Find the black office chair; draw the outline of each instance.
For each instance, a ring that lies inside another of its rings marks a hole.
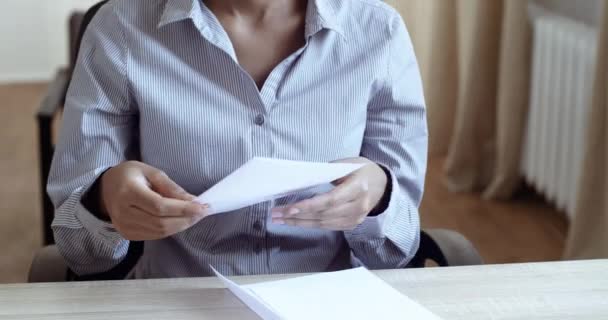
[[[78,276],[69,270],[54,244],[51,226],[54,215],[54,208],[46,192],[46,187],[54,150],[52,139],[52,122],[64,104],[65,98],[84,32],[97,12],[108,0],[100,2],[92,7],[83,15],[76,15],[71,19],[70,32],[72,38],[70,50],[71,56],[71,66],[60,71],[52,84],[38,112],[40,143],[41,189],[43,197],[44,237],[46,246],[37,253],[33,261],[29,275],[29,282],[85,281],[102,280],[123,280],[136,264],[143,252],[143,242],[131,242],[127,256],[119,265],[107,272],[85,276]],[[420,248],[408,267],[424,267],[427,261],[432,261],[441,267],[452,266],[482,264],[482,260],[473,245],[465,237],[454,231],[438,229],[421,231]]]

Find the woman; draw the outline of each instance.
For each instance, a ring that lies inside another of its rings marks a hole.
[[[86,32],[66,102],[62,135],[56,150],[48,190],[57,208],[53,228],[58,246],[72,270],[81,275],[103,272],[117,265],[126,255],[130,241],[145,241],[145,250],[132,275],[139,278],[201,276],[210,275],[209,264],[225,274],[287,273],[338,270],[362,264],[370,268],[398,268],[406,266],[418,248],[419,220],[417,209],[421,198],[426,164],[427,134],[422,86],[413,50],[403,21],[393,9],[377,0],[112,0],[99,11]],[[209,216],[208,207],[190,201],[254,156],[321,162],[334,161],[366,163],[365,167],[339,182],[333,191],[307,199],[306,194],[257,205],[232,213]]]

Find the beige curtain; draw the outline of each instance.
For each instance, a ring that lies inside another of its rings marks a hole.
[[[604,12],[600,37],[600,45],[596,78],[594,89],[594,97],[590,120],[583,173],[580,182],[580,189],[575,214],[575,218],[571,225],[565,257],[569,259],[608,258],[608,171],[606,167],[608,163],[608,4],[604,4]]]
[[[415,45],[423,76],[428,107],[431,155],[447,155],[445,166],[446,184],[451,191],[464,191],[483,190],[486,198],[508,198],[519,183],[519,164],[525,120],[527,113],[530,58],[530,28],[527,16],[527,0],[393,0],[388,2],[399,10],[405,19]]]
[[[520,160],[529,94],[531,28],[527,16],[527,0],[389,0],[403,15],[415,45],[424,80],[428,107],[431,155],[447,155],[445,167],[446,184],[451,191],[483,190],[485,198],[500,199],[508,198],[518,185]],[[581,178],[575,218],[571,225],[565,258],[573,259],[608,257],[608,130],[608,4],[604,1],[604,9],[592,112],[589,125],[583,174]]]

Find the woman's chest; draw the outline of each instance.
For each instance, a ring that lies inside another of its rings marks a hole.
[[[312,161],[327,161],[359,155],[366,124],[368,103],[373,92],[374,68],[369,64],[341,61],[333,61],[308,48],[296,59],[281,64],[273,71],[260,93],[255,84],[231,58],[206,47],[201,56],[179,51],[172,54],[182,57],[171,61],[153,55],[141,61],[137,67],[129,70],[133,99],[139,110],[139,142],[142,160],[165,171],[192,192],[202,191],[214,184],[252,157],[265,157]]]

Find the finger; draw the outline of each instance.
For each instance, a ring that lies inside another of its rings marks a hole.
[[[287,218],[306,213],[315,213],[322,212],[345,203],[351,202],[362,196],[366,192],[368,188],[366,183],[356,175],[350,175],[344,182],[328,193],[317,196],[297,203],[290,206],[280,207],[273,209],[273,217],[282,217]]]
[[[204,218],[202,217],[164,217],[162,218],[157,218],[150,221],[149,227],[152,228],[153,233],[158,239],[162,239],[176,234],[184,231],[188,229]]]
[[[333,231],[341,231],[352,230],[358,225],[357,221],[354,221],[348,217],[342,217],[333,219],[325,220],[311,220],[291,219],[287,219],[283,220],[281,224],[296,227],[306,228],[321,229]]]
[[[130,237],[139,239],[129,239],[138,241],[147,240],[156,240],[168,237],[184,231],[188,229],[204,218],[202,217],[158,217],[149,215],[147,212],[135,207],[131,208],[130,216],[134,218],[137,217],[137,220],[134,219],[124,227],[129,228]]]
[[[187,218],[204,217],[209,214],[209,207],[206,205],[193,202],[172,199],[163,198],[151,204],[148,204],[148,208],[141,208],[153,216],[164,218]]]
[[[133,187],[129,196],[130,204],[147,212],[148,214],[159,217],[180,217],[205,216],[208,212],[208,206],[194,202],[167,198],[164,198],[155,192],[145,186],[138,185]]]
[[[348,202],[326,210],[317,212],[304,212],[296,215],[285,217],[273,216],[273,219],[278,219],[285,218],[303,220],[314,220],[333,219],[352,215],[356,214],[360,206],[359,202],[361,202],[359,199],[354,201]]]
[[[180,186],[176,183],[164,172],[160,170],[150,167],[146,173],[146,177],[151,185],[151,189],[166,198],[170,198],[182,200],[187,201],[192,201],[196,198],[187,192]]]
[[[321,229],[322,224],[322,220],[310,220],[290,219],[286,219],[282,220],[276,220],[279,222],[276,224],[280,224],[294,227],[309,228]]]
[[[127,240],[133,241],[156,240],[150,235],[154,232],[153,228],[148,227],[148,224],[144,223],[151,217],[148,213],[142,210],[132,206],[128,206],[120,209],[120,218],[113,220],[113,225],[118,232]]]

